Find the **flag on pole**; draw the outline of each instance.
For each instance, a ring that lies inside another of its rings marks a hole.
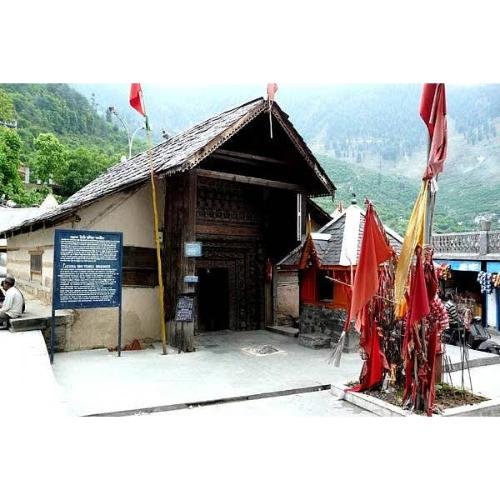
[[[424,179],[431,179],[443,171],[443,165],[447,155],[447,128],[445,87],[443,83],[437,84],[434,83],[430,84],[424,84],[421,97],[420,106],[420,115],[428,129],[430,140],[430,146],[427,167],[424,175]]]
[[[357,266],[352,291],[351,304],[341,337],[342,339],[349,327],[350,319],[357,316],[356,327],[360,332],[360,349],[364,352],[365,360],[360,377],[360,383],[351,389],[356,392],[367,389],[379,383],[383,377],[384,369],[388,369],[387,361],[381,349],[377,323],[374,317],[369,312],[368,304],[378,291],[380,283],[379,274],[379,266],[393,256],[394,252],[387,239],[385,233],[371,202],[367,201],[367,208],[363,233]]]
[[[353,319],[376,293],[379,286],[379,265],[387,260],[395,253],[389,244],[371,202],[369,201],[365,217],[365,223],[356,272],[353,285],[351,306],[349,316]]]
[[[131,83],[130,97],[129,101],[132,108],[133,108],[142,115],[146,116],[143,100],[143,96],[142,89],[140,83]]]
[[[267,90],[268,100],[271,104],[274,100],[275,95],[278,90],[278,87],[277,83],[268,83],[267,86]]]
[[[271,114],[272,105],[274,101],[275,95],[278,90],[278,86],[277,83],[268,83],[267,85],[268,107],[269,114],[270,130],[270,135],[271,139],[273,138],[272,119],[272,112]]]
[[[420,191],[412,211],[405,234],[396,269],[394,289],[395,313],[398,318],[403,318],[406,314],[408,305],[405,296],[410,268],[414,253],[417,245],[423,246],[426,215],[427,192],[429,180],[422,182]]]

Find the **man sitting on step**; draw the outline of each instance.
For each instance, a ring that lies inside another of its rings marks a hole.
[[[2,283],[2,287],[5,291],[5,298],[2,306],[0,309],[0,327],[5,327],[10,319],[17,318],[21,316],[25,309],[25,302],[22,294],[15,286],[15,279],[12,277],[6,277]]]

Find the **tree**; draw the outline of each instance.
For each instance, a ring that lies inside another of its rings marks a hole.
[[[15,120],[16,115],[14,105],[12,100],[10,96],[4,91],[0,88],[0,121],[4,121],[9,122]]]
[[[43,183],[48,184],[50,179],[58,177],[60,172],[65,170],[67,165],[67,152],[65,148],[54,134],[50,133],[40,133],[34,143],[35,147],[35,154],[33,160],[34,172],[34,176]]]
[[[4,196],[10,200],[16,194],[20,192],[23,188],[21,179],[18,170],[20,163],[19,157],[22,144],[20,138],[15,130],[0,126],[0,195]]]
[[[64,168],[59,170],[55,179],[60,187],[60,193],[64,196],[69,196],[76,192],[94,179],[100,174],[109,166],[116,162],[117,158],[110,156],[95,148],[80,147],[68,151],[67,156],[67,161]]]

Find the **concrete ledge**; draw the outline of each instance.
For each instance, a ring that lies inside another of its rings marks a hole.
[[[349,391],[347,386],[339,384],[332,384],[330,392],[340,400],[344,400],[373,413],[378,416],[403,417],[421,417],[428,418],[424,415],[419,415],[386,402],[377,398],[361,393],[356,393]],[[443,411],[442,415],[434,414],[433,417],[451,417],[456,416],[465,417],[469,416],[473,417],[482,416],[500,416],[500,399],[493,399],[484,402],[452,408]]]
[[[408,411],[374,397],[361,393],[356,393],[348,390],[348,386],[337,384],[332,384],[331,391],[332,395],[336,396],[339,400],[343,400],[360,407],[382,417],[402,417],[413,416],[413,414]]]
[[[10,321],[10,331],[17,333],[35,330],[42,330],[46,328],[50,328],[51,320],[51,316],[21,316],[23,317],[12,319]],[[74,320],[74,313],[65,311],[56,311],[55,320],[56,326],[67,325],[73,324]]]
[[[500,364],[500,356],[496,354],[488,353],[482,353],[488,356],[483,357],[470,359],[468,363],[470,369],[472,368],[497,364]],[[451,371],[453,372],[462,370],[462,364],[459,360],[459,362],[453,362],[451,365]],[[464,368],[466,369],[466,365]]]
[[[445,417],[451,417],[455,416],[466,417],[479,417],[500,416],[500,399],[497,398],[472,405],[466,405],[445,410],[442,416]]]
[[[297,337],[299,332],[299,329],[294,327],[277,325],[269,325],[271,326],[266,326],[266,330],[270,331],[271,332],[280,334],[285,335],[291,337]]]
[[[303,346],[314,349],[326,348],[330,348],[331,339],[330,335],[322,334],[298,334],[298,343]]]

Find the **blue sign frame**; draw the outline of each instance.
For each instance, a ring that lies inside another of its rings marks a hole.
[[[54,241],[53,279],[52,298],[51,363],[53,359],[55,340],[55,309],[73,309],[119,307],[118,356],[121,356],[121,327],[123,240],[123,233],[81,230],[55,229]]]

